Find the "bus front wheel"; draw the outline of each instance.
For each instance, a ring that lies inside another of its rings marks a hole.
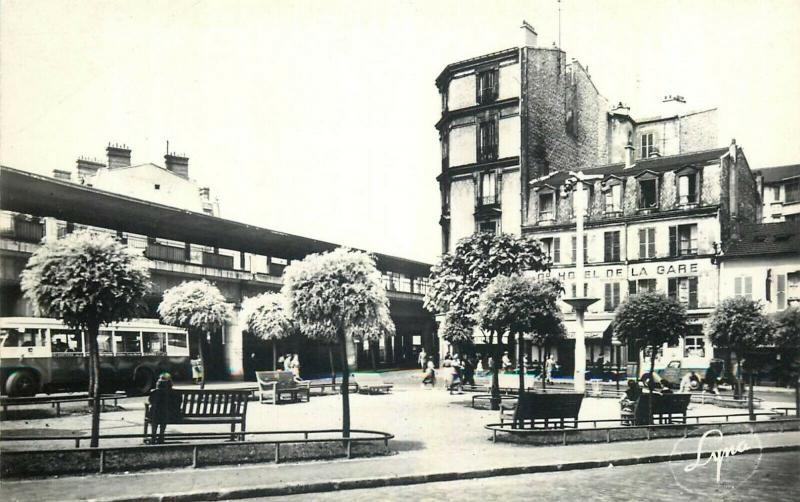
[[[11,397],[35,396],[37,389],[37,378],[29,371],[21,370],[15,372],[6,380],[5,387],[6,394]]]
[[[135,373],[132,383],[128,390],[128,394],[133,395],[139,395],[139,396],[148,394],[154,385],[154,376],[153,372],[146,368],[139,368]]]

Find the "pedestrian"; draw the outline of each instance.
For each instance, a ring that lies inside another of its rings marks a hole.
[[[463,376],[462,380],[465,385],[475,386],[474,375],[475,369],[472,357],[465,357],[462,363],[462,370]]]
[[[426,362],[425,369],[425,375],[422,382],[424,388],[425,384],[429,384],[433,387],[435,387],[436,380],[435,375],[435,368],[434,364],[433,359],[429,357]]]
[[[708,392],[718,395],[717,380],[718,376],[716,370],[715,364],[710,364],[705,374],[704,382]]]
[[[476,371],[480,374],[481,374],[485,371],[483,363],[483,359],[480,353],[479,355],[478,353]]]
[[[513,365],[510,358],[508,351],[505,351],[502,357],[502,367],[503,371],[509,371],[513,369]]]
[[[291,371],[291,354],[287,353],[284,357],[283,361],[283,365],[284,371]]]
[[[290,370],[295,378],[298,379],[300,378],[300,370],[301,366],[300,363],[299,354],[295,353],[292,358],[290,366]]]
[[[179,394],[172,389],[172,379],[170,374],[165,372],[160,375],[156,385],[156,389],[151,392],[148,398],[151,427],[151,433],[150,444],[164,444],[165,431],[167,423],[173,423],[180,418],[180,413],[181,399]]]
[[[419,354],[418,358],[418,362],[423,372],[425,371],[427,362],[427,354],[424,348],[422,348]]]
[[[555,361],[551,353],[547,359],[545,363],[546,381],[548,383],[553,383],[552,378],[553,371],[555,366]]]

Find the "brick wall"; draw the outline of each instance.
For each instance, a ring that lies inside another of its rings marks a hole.
[[[687,115],[680,118],[680,153],[712,149],[720,147],[718,136],[718,116],[716,108],[704,111]]]

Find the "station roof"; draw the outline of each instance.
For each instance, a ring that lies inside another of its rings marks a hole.
[[[144,235],[294,260],[301,259],[309,254],[334,250],[338,244],[272,230],[204,214],[159,204],[70,182],[7,167],[0,165],[0,209],[29,214],[41,217],[54,217],[66,221]],[[417,277],[426,277],[430,272],[431,264],[373,252],[380,270],[391,271]]]

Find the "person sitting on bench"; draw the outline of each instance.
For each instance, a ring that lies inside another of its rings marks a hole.
[[[152,426],[150,444],[163,444],[164,440],[166,425],[180,418],[181,397],[172,389],[172,379],[170,373],[162,373],[159,377],[156,387],[150,394],[148,398],[151,407],[150,410]]]

